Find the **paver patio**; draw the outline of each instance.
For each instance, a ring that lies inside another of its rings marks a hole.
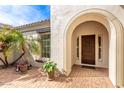
[[[58,77],[53,81],[47,81],[46,74],[41,71],[40,72],[40,68],[35,68],[33,67],[30,71],[29,69],[27,74],[22,74],[15,72],[15,69],[16,68],[12,67],[5,69],[1,69],[0,72],[0,87],[5,88],[110,88],[114,87],[111,82],[109,78],[108,77],[108,70],[106,69],[97,69],[87,68],[79,66],[75,65],[77,66],[73,66],[71,74],[70,73],[69,77]]]

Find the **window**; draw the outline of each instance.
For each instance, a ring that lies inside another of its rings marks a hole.
[[[99,61],[102,61],[102,35],[98,35],[98,57]]]
[[[50,58],[50,34],[43,34],[45,35],[41,35],[41,56],[43,57]]]
[[[79,57],[79,36],[77,39],[77,57]]]

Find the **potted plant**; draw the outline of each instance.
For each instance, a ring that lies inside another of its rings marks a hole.
[[[23,73],[26,73],[28,69],[28,65],[26,64],[20,64],[19,69],[20,67],[20,71]]]
[[[25,74],[27,72],[28,68],[28,62],[26,61],[21,61],[23,62],[19,62],[17,65],[17,69],[15,70],[20,71],[21,71],[21,73]]]
[[[57,68],[57,64],[52,61],[48,61],[43,64],[43,70],[48,73],[47,74],[48,81],[54,80],[54,75],[55,71]]]

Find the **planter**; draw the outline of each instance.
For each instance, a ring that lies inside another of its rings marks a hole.
[[[43,64],[43,69],[46,73],[47,71],[47,77],[48,81],[54,80],[54,74],[57,68],[56,64],[57,66],[57,64],[52,61],[48,61]]]
[[[50,72],[48,72],[47,75],[48,81],[50,81],[54,80],[55,76],[54,78],[54,71]]]
[[[21,72],[24,74],[26,73],[28,69],[28,65],[26,64],[22,65],[19,66]]]

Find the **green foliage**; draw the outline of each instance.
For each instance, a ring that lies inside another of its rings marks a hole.
[[[0,33],[0,39],[1,45],[0,45],[3,51],[3,55],[7,57],[8,58],[9,57],[11,57],[13,50],[17,48],[21,49],[24,43],[24,39],[23,34],[19,31],[18,31],[15,29],[10,28],[6,26],[4,27],[3,27],[2,31]],[[8,62],[6,58],[6,62],[8,65]]]
[[[13,46],[17,46],[18,48],[23,45],[24,41],[24,39],[23,34],[19,31],[18,31],[15,29],[9,29],[7,27],[3,28],[3,29],[0,33],[0,42],[2,42],[2,43],[5,47],[4,46],[3,50],[7,50],[6,51]]]
[[[57,68],[57,64],[52,61],[48,61],[43,64],[43,69],[44,71],[49,73],[55,71]]]
[[[27,51],[29,52],[29,50],[32,54],[34,51],[34,53],[38,52],[39,48],[38,44],[34,41],[25,39],[22,33],[21,32],[21,31],[11,28],[10,28],[6,26],[4,27],[3,27],[2,31],[0,33],[0,48],[2,48],[4,56],[8,56],[7,57],[12,54],[12,52],[16,49],[20,51],[28,52]]]
[[[31,52],[32,53],[36,55],[41,53],[40,49],[40,45],[38,41],[37,40],[33,40],[27,39],[27,42],[29,49]]]
[[[4,44],[6,49],[10,48],[13,49],[11,48],[16,48],[21,49],[19,48],[26,47],[28,48],[32,51],[30,52],[37,52],[39,48],[38,44],[34,41],[32,40],[25,39],[22,33],[20,33],[22,32],[15,29],[9,29],[6,27],[4,27],[2,31],[0,33],[0,43],[1,41],[3,45]]]

